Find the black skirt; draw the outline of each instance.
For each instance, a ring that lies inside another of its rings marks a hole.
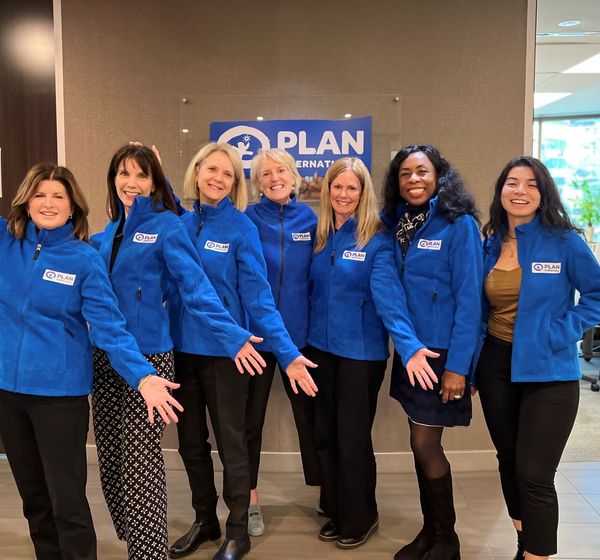
[[[468,427],[472,416],[472,409],[469,379],[467,376],[464,396],[458,400],[449,400],[445,405],[442,401],[442,397],[439,393],[441,379],[444,372],[448,349],[430,349],[441,355],[437,358],[426,358],[438,378],[438,383],[434,383],[434,389],[423,390],[417,381],[414,387],[410,384],[407,372],[398,354],[394,351],[394,356],[391,380],[390,395],[395,399],[399,401],[408,416],[414,423],[431,426],[452,427],[457,426]]]

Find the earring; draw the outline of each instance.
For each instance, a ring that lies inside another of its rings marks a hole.
[[[73,214],[70,214],[69,216],[69,220],[71,220],[73,218]]]
[[[27,212],[26,212],[28,217],[30,218],[31,216],[28,210]]]
[[[260,190],[259,195],[261,198],[264,197],[264,193],[261,191]]]

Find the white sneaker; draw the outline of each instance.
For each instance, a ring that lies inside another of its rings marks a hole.
[[[264,520],[261,511],[260,505],[250,505],[248,511],[248,534],[251,536],[261,536],[265,531]]]

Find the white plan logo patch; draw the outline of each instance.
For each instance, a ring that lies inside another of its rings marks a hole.
[[[305,232],[307,233],[292,233],[292,237],[293,241],[311,241],[311,236],[310,232]]]
[[[44,280],[71,286],[75,283],[76,275],[62,272],[54,271],[49,269],[45,269],[43,276],[43,280]]]
[[[560,274],[561,270],[561,263],[549,263],[534,262],[532,265],[532,273]]]
[[[420,241],[419,239],[417,246],[419,249],[432,250],[441,250],[442,240],[431,240],[421,239]]]
[[[349,251],[344,251],[343,255],[343,259],[353,260],[358,261],[364,261],[366,257],[366,252],[352,251],[347,250]]]
[[[137,243],[155,243],[158,237],[158,234],[149,234],[138,232],[136,233],[135,233],[133,237],[133,241]]]
[[[224,253],[228,252],[229,248],[229,243],[220,243],[208,240],[205,245],[204,248],[210,250]]]

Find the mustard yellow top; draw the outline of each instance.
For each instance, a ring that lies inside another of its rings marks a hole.
[[[513,342],[513,335],[516,316],[522,276],[522,270],[520,267],[509,271],[493,268],[485,280],[484,286],[485,294],[490,303],[490,314],[488,324],[488,333],[498,338],[509,342]]]

